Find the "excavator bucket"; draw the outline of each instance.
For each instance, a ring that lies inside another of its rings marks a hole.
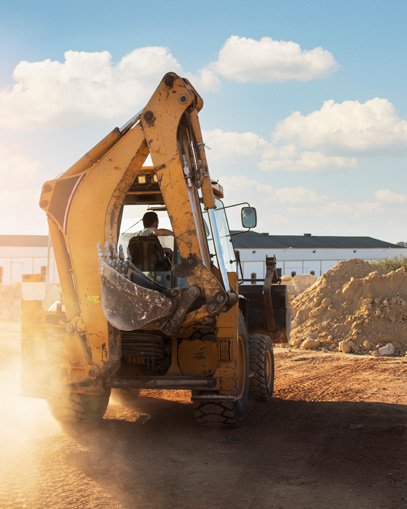
[[[115,258],[107,248],[104,255],[99,248],[100,264],[100,271],[102,276],[101,301],[104,314],[109,323],[119,330],[130,331],[141,329],[154,321],[165,321],[170,315],[173,308],[173,301],[169,296],[169,291],[151,280],[135,267],[129,268],[128,262],[121,257]],[[121,272],[127,272],[126,276]]]

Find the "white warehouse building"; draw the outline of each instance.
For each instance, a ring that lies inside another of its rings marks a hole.
[[[316,276],[320,276],[340,261],[350,259],[376,260],[390,258],[407,257],[407,248],[369,237],[315,236],[307,233],[301,236],[289,235],[270,235],[266,233],[258,233],[254,231],[247,232],[234,232],[233,239],[234,248],[239,251],[242,266],[245,279],[263,279],[265,275],[265,256],[276,256],[277,262],[277,269],[281,270],[281,275],[290,275],[293,271],[297,274],[309,274],[313,272]]]
[[[301,236],[280,236],[251,231],[247,232],[234,232],[232,237],[234,246],[240,253],[240,257],[245,279],[264,279],[265,271],[265,257],[275,255],[277,259],[277,268],[281,270],[281,275],[289,275],[294,271],[298,274],[308,274],[312,271],[318,276],[325,272],[335,265],[338,261],[355,258],[367,260],[374,260],[399,257],[407,257],[407,248],[369,237],[354,237],[314,236],[308,233]],[[47,235],[0,235],[0,284],[12,284],[21,282],[22,274],[37,273],[43,271],[49,283],[58,283],[58,276],[52,247]]]

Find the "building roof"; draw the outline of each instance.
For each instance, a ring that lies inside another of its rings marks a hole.
[[[390,243],[369,237],[318,236],[314,236],[309,234],[299,235],[270,235],[267,233],[260,233],[253,231],[243,232],[237,231],[233,231],[232,239],[235,249],[318,249],[358,249],[391,248],[406,249],[407,254],[407,248],[400,245]],[[0,235],[0,247],[47,247],[48,243],[48,235]]]
[[[47,247],[48,243],[48,235],[0,235],[0,247]]]
[[[392,248],[403,249],[403,246],[390,243],[369,237],[322,236],[315,236],[310,234],[298,235],[270,235],[267,233],[259,233],[254,231],[242,232],[238,232],[234,231],[232,238],[235,249],[287,249],[291,248],[296,249],[357,249]]]

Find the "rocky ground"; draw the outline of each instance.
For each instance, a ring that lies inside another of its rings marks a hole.
[[[407,506],[407,364],[405,358],[360,356],[285,348],[276,348],[276,397],[270,404],[251,403],[246,421],[240,429],[208,429],[195,425],[188,392],[143,391],[142,397],[125,408],[113,395],[105,418],[97,429],[77,432],[63,430],[50,416],[45,401],[19,398],[19,323],[3,321],[0,325],[0,389],[2,396],[0,411],[0,507],[5,509],[36,508],[65,509],[203,508],[264,509],[399,509]]]

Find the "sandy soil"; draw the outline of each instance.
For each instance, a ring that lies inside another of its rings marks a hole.
[[[367,261],[354,259],[340,262],[327,272],[293,300],[293,316],[291,336],[290,340],[291,344],[297,346],[363,354],[380,355],[390,347],[390,352],[402,356],[407,353],[407,273],[403,267],[386,273],[383,269],[376,271],[374,266]]]
[[[146,391],[130,408],[123,407],[112,398],[105,418],[98,429],[77,434],[63,431],[51,417],[44,401],[18,398],[18,353],[19,323],[3,322],[0,328],[2,355],[0,359],[0,387],[2,398],[0,413],[0,507],[5,509],[68,508],[179,508],[366,509],[399,509],[407,506],[407,364],[404,358],[379,358],[276,348],[276,397],[271,404],[251,403],[246,423],[239,429],[207,429],[194,424],[189,397],[187,392]]]

